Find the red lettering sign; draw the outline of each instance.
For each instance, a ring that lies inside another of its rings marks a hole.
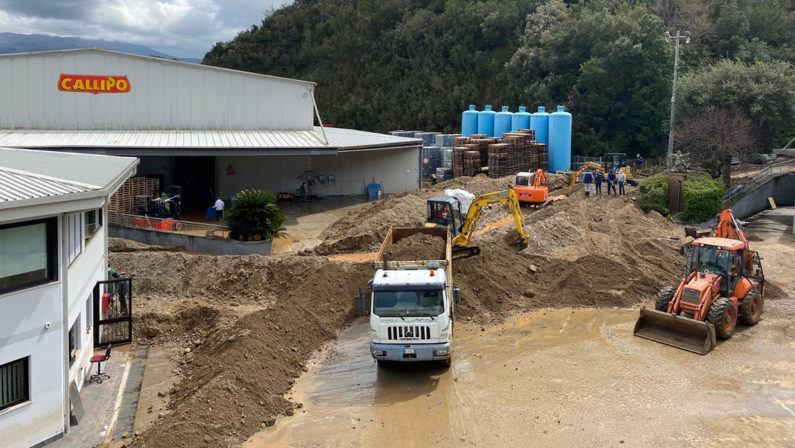
[[[108,76],[86,75],[61,74],[58,83],[58,89],[62,91],[71,92],[82,92],[95,94],[104,93],[125,93],[130,91],[131,87],[127,76]]]

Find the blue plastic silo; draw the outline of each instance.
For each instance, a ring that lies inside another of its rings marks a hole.
[[[549,171],[553,172],[570,169],[571,159],[572,114],[564,111],[564,106],[559,105],[556,112],[549,115],[549,141],[548,145],[549,153]]]
[[[503,134],[511,131],[512,115],[513,115],[509,110],[509,106],[502,106],[501,112],[498,112],[495,117],[494,134],[496,137],[501,138]]]
[[[496,113],[492,109],[492,105],[486,105],[484,111],[481,111],[478,116],[478,134],[484,134],[490,137],[495,137],[494,128],[494,124]]]
[[[512,115],[511,130],[513,132],[525,129],[530,129],[530,119],[531,115],[526,110],[525,106],[519,106],[519,111]]]
[[[538,112],[532,114],[531,123],[530,122],[531,129],[535,130],[535,138],[538,143],[548,144],[548,140],[549,114],[545,112],[544,106],[538,106]]]
[[[479,112],[476,110],[475,105],[470,105],[469,110],[463,111],[462,122],[462,136],[468,137],[475,133],[477,133],[478,129],[478,120]]]

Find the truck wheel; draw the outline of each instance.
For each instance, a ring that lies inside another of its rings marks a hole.
[[[440,361],[441,366],[446,368],[451,366],[451,358],[448,358],[448,359]]]
[[[722,340],[729,339],[732,335],[736,327],[737,319],[737,310],[735,304],[729,299],[721,297],[716,300],[709,309],[708,320],[714,325],[717,338]]]
[[[658,292],[657,297],[655,303],[655,310],[665,312],[667,311],[668,305],[671,300],[675,294],[676,288],[672,286],[668,286],[663,288]]]
[[[376,359],[378,368],[383,368],[387,367],[387,361],[378,359],[380,360],[377,360]]]
[[[741,324],[749,326],[756,325],[760,320],[763,309],[764,302],[759,292],[753,287],[746,295],[741,304],[738,311],[739,311],[738,319]]]

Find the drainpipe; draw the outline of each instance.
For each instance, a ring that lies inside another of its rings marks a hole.
[[[70,401],[69,378],[69,359],[68,336],[69,327],[68,324],[68,316],[69,312],[68,307],[68,249],[67,245],[68,239],[68,228],[66,214],[62,214],[58,217],[59,227],[60,251],[59,274],[61,282],[61,318],[62,356],[61,363],[63,379],[62,390],[63,410],[64,434],[68,433],[70,429]]]

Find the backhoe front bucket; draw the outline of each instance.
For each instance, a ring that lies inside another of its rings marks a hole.
[[[716,335],[714,327],[711,323],[696,320],[664,312],[641,308],[639,317],[634,328],[634,335],[644,338],[703,355],[708,353],[716,347]]]

